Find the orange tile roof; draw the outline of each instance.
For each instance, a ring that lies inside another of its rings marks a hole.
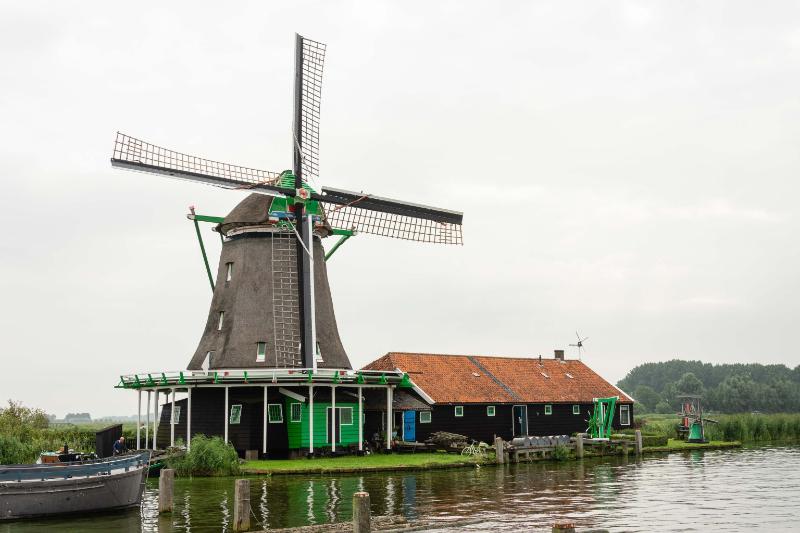
[[[391,352],[363,367],[368,370],[400,370],[408,373],[412,381],[437,403],[590,403],[597,397],[619,396],[621,402],[632,403],[632,399],[578,360],[567,360],[528,358],[429,354]]]

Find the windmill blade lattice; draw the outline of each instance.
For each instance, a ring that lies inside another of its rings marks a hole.
[[[299,144],[302,157],[301,161],[304,180],[319,178],[319,139],[322,80],[326,45],[297,35],[300,42],[301,62],[299,66],[301,70],[300,103],[301,138],[295,140]]]
[[[354,205],[339,205],[323,203],[326,219],[332,227],[354,230],[358,232],[406,240],[439,244],[463,244],[461,224],[445,222],[396,213],[361,208]]]
[[[262,185],[268,188],[278,182],[281,173],[256,169],[210,160],[163,148],[119,132],[118,131],[111,160],[113,166],[121,168],[169,176],[175,178],[201,182],[228,189],[245,188]]]

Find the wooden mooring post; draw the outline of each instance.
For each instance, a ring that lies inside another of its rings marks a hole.
[[[636,430],[635,433],[635,451],[637,456],[640,456],[642,453],[642,435],[641,430]]]
[[[576,533],[575,523],[570,521],[562,521],[560,522],[555,522],[552,528],[552,533]]]
[[[496,464],[503,464],[505,460],[505,456],[503,439],[500,437],[496,437],[495,440]]]
[[[575,449],[576,459],[580,459],[584,457],[584,449],[583,434],[577,434],[575,444]]]
[[[250,529],[250,516],[251,512],[250,499],[250,479],[237,479],[235,482],[234,507],[233,526],[233,531],[238,532],[246,531]]]
[[[370,533],[371,529],[371,522],[370,499],[369,493],[365,492],[356,492],[353,496],[353,533]]]
[[[175,472],[174,469],[162,469],[160,473],[159,482],[159,513],[167,513],[173,511],[173,503],[174,481]]]

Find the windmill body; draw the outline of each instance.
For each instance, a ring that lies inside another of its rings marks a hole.
[[[291,170],[276,172],[229,164],[172,150],[118,132],[110,162],[115,167],[251,193],[223,218],[192,215],[208,269],[198,219],[214,222],[223,242],[216,278],[208,271],[213,293],[205,328],[185,371],[144,373],[121,376],[118,388],[138,390],[141,422],[142,393],[155,396],[152,442],[148,410],[144,447],[174,445],[176,431],[190,447],[192,434],[220,435],[244,455],[256,454],[263,456],[303,449],[309,453],[348,444],[363,446],[363,421],[371,407],[363,404],[371,388],[385,391],[371,397],[385,401],[379,424],[385,431],[384,444],[390,448],[392,435],[392,399],[396,391],[415,389],[408,375],[400,371],[354,371],[339,336],[327,274],[322,240],[336,235],[341,239],[329,249],[328,256],[350,237],[362,233],[435,244],[461,244],[462,213],[328,186],[315,190],[308,182],[319,180],[319,133],[321,92],[325,45],[297,35]],[[159,394],[167,394],[168,402],[160,411]],[[137,429],[137,447],[141,447],[141,432]],[[347,387],[346,399],[336,393]],[[176,402],[176,393],[187,395]]]

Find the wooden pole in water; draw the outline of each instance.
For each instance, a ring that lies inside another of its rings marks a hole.
[[[642,454],[642,437],[641,430],[636,430],[635,433],[635,447],[636,455],[638,456]]]
[[[566,521],[557,522],[553,525],[552,529],[552,533],[575,533],[576,531],[574,522]]]
[[[370,497],[368,492],[356,492],[353,496],[353,533],[370,533],[371,529],[370,504]]]
[[[504,464],[504,450],[503,441],[501,437],[496,437],[495,440],[496,464]]]
[[[236,479],[235,484],[234,513],[233,524],[233,531],[237,532],[242,531],[246,531],[250,529],[250,516],[251,512],[250,501],[250,480],[246,479]]]
[[[174,473],[176,472],[172,469],[162,469],[160,473],[159,482],[159,513],[165,513],[173,511]]]
[[[584,457],[584,448],[583,435],[579,433],[576,437],[575,446],[576,444],[576,458],[580,459]]]

